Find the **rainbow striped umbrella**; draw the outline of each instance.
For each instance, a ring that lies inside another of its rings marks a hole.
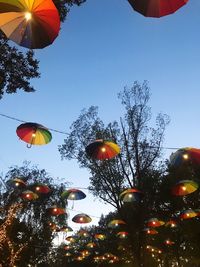
[[[48,194],[51,190],[47,185],[40,183],[36,183],[33,185],[33,189],[38,193],[44,194]]]
[[[122,232],[119,232],[115,235],[118,237],[122,239],[124,239],[128,237],[128,232],[124,231],[120,231]]]
[[[48,129],[42,125],[36,123],[29,122],[25,123],[24,123],[18,126],[16,132],[18,137],[25,142],[31,145],[27,147],[31,147],[33,145],[42,145],[46,144],[50,142],[52,138],[52,136]]]
[[[198,189],[198,184],[195,182],[191,180],[181,180],[183,181],[179,181],[172,189],[172,194],[178,196],[184,196],[190,194],[194,192]]]
[[[24,187],[26,186],[26,182],[23,180],[19,178],[15,178],[13,179],[8,181],[7,183],[12,186],[17,187],[19,188]]]
[[[177,222],[173,220],[170,220],[166,222],[165,225],[167,227],[168,227],[172,228],[177,227]]]
[[[13,41],[19,45],[24,47],[33,49],[38,48],[43,48],[53,43],[53,42],[58,35],[60,28],[60,20],[58,11],[55,6],[52,0],[33,0],[29,1],[25,0],[0,0],[0,28],[5,34],[9,39]]]
[[[142,192],[135,188],[129,188],[131,189],[127,189],[120,194],[120,200],[124,202],[129,202],[140,201],[142,196]]]
[[[86,246],[89,248],[93,248],[97,245],[93,242],[89,242]]]
[[[175,242],[170,240],[171,239],[166,239],[164,242],[165,245],[170,246],[175,244]]]
[[[74,243],[76,240],[75,236],[69,236],[65,238],[65,240],[71,243]]]
[[[78,231],[77,235],[81,237],[88,237],[89,235],[88,231],[82,229]]]
[[[181,212],[180,217],[182,219],[188,219],[193,218],[197,216],[197,214],[194,210],[190,209],[189,210],[185,210]]]
[[[103,234],[98,233],[100,234],[95,234],[94,236],[95,238],[101,240],[103,240],[107,237]]]
[[[21,194],[21,198],[25,200],[29,200],[27,201],[32,200],[36,200],[39,196],[35,193],[29,190],[25,190],[27,191],[23,191]]]
[[[200,164],[200,149],[189,147],[185,147],[187,148],[182,148],[176,151],[176,152],[171,154],[170,159],[170,165],[173,167],[178,167],[185,163],[191,162],[195,164]]]
[[[159,232],[154,229],[148,228],[144,228],[143,231],[147,234],[152,235],[159,234],[157,233]]]
[[[133,8],[134,10],[147,17],[156,17],[156,18],[164,16],[171,14],[175,12],[189,1],[187,0],[128,0],[130,4]]]
[[[73,230],[70,226],[66,226],[64,227],[63,227],[59,230],[62,232],[73,232]]]
[[[70,200],[80,200],[85,198],[86,197],[85,193],[78,189],[71,189],[64,191],[61,195],[61,197],[66,198]]]
[[[117,220],[113,220],[108,223],[108,227],[113,228],[119,227],[121,225],[125,225],[126,223],[126,222],[122,220],[116,219]]]
[[[90,144],[86,147],[86,151],[87,155],[93,159],[103,160],[107,159],[111,159],[118,155],[120,153],[120,149],[118,145],[113,142],[100,139],[101,140],[97,140]]]
[[[72,220],[72,221],[76,223],[83,224],[89,223],[93,220],[86,214],[82,213],[83,214],[78,214],[73,217]]]
[[[59,207],[55,205],[54,205],[50,207],[46,210],[50,213],[50,215],[54,216],[58,216],[61,215],[66,214],[66,212],[64,208]]]
[[[152,218],[148,220],[147,219],[147,223],[146,221],[148,227],[159,227],[165,224],[164,222],[159,220],[156,218]]]

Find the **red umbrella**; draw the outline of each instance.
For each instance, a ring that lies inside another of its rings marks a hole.
[[[86,214],[78,214],[76,215],[72,218],[72,220],[73,222],[82,224],[87,223],[89,223],[93,220]]]
[[[134,10],[147,17],[160,17],[165,16],[171,14],[175,12],[189,1],[187,0],[128,0],[130,4],[133,8]]]

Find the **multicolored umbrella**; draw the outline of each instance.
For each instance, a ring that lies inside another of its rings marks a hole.
[[[156,218],[152,218],[148,220],[147,221],[146,223],[148,227],[159,227],[165,224],[164,222],[159,220]]]
[[[194,210],[190,209],[189,210],[185,210],[180,213],[180,218],[183,219],[188,219],[193,218],[197,216],[197,214]]]
[[[76,240],[77,239],[73,236],[69,236],[65,238],[65,240],[71,243],[74,243]]]
[[[128,237],[128,232],[122,231],[120,232],[119,232],[115,235],[118,237],[122,239],[124,239]]]
[[[55,205],[52,206],[47,209],[50,214],[50,215],[54,216],[58,216],[64,214],[66,214],[66,212],[64,208],[59,207]]]
[[[29,190],[25,190],[27,191],[23,191],[21,194],[21,198],[23,198],[25,200],[36,200],[39,196],[35,193]]]
[[[83,214],[78,214],[73,217],[72,220],[73,222],[83,224],[89,223],[93,220],[86,214],[82,213]]]
[[[86,197],[85,193],[78,189],[71,189],[64,191],[61,195],[61,197],[66,198],[70,200],[80,200],[85,198]]]
[[[194,212],[195,212],[197,217],[200,217],[200,209],[195,209]]]
[[[77,235],[81,237],[88,237],[89,235],[88,231],[82,229],[78,231]]]
[[[142,192],[135,188],[129,188],[131,189],[127,189],[120,194],[120,200],[124,202],[129,202],[140,201],[143,194]]]
[[[13,41],[19,45],[24,47],[33,49],[38,48],[43,48],[53,43],[53,42],[58,35],[60,28],[60,20],[58,11],[55,6],[52,0],[33,0],[29,1],[25,0],[0,0],[0,28],[5,34],[9,39]]]
[[[86,151],[87,155],[93,159],[103,160],[107,159],[111,159],[118,155],[120,153],[120,149],[118,145],[110,141],[106,141],[101,139],[99,140],[97,140],[90,144],[86,147]]]
[[[175,167],[177,167],[182,166],[180,165],[190,162],[188,163],[200,164],[200,149],[189,147],[185,147],[187,148],[182,148],[171,154],[170,159],[170,166]]]
[[[199,187],[197,183],[191,180],[181,180],[183,181],[179,181],[172,189],[172,194],[176,196],[184,196],[192,193],[196,191],[198,188]]]
[[[29,122],[25,123],[24,123],[18,126],[16,132],[18,137],[25,142],[31,145],[27,147],[31,147],[33,145],[42,145],[46,144],[50,142],[52,138],[52,136],[48,129],[42,125],[36,123]]]
[[[103,234],[98,233],[100,234],[95,234],[94,236],[95,238],[101,240],[103,240],[107,237]]]
[[[47,185],[40,183],[35,183],[33,186],[33,190],[34,190],[38,193],[44,194],[48,194],[51,190]]]
[[[174,242],[169,239],[168,239],[164,241],[164,244],[168,246],[174,245],[176,243]]]
[[[157,233],[159,232],[154,229],[148,228],[144,228],[143,231],[147,234],[152,235],[159,234]]]
[[[165,225],[167,227],[168,227],[172,228],[177,227],[177,222],[173,220],[170,220],[166,222]]]
[[[89,248],[93,248],[97,245],[93,242],[89,242],[86,246]]]
[[[134,10],[147,17],[160,17],[165,16],[171,14],[175,12],[189,1],[187,0],[128,0],[128,1]]]
[[[73,232],[73,230],[70,226],[66,226],[64,227],[63,227],[59,230],[62,232]]]
[[[20,188],[23,187],[27,186],[26,185],[26,182],[23,180],[19,178],[15,178],[8,181],[8,183],[9,185]]]
[[[125,221],[121,220],[113,220],[108,223],[108,227],[112,228],[116,228],[120,226],[120,225],[124,225],[127,223]]]

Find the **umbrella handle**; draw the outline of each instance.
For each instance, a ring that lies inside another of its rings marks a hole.
[[[32,144],[27,144],[27,148],[31,148],[32,146]]]

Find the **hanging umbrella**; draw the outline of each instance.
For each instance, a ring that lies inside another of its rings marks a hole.
[[[77,239],[73,236],[69,236],[65,238],[65,240],[71,243],[74,243],[76,240]]]
[[[196,164],[200,164],[200,149],[189,147],[185,147],[187,148],[183,148],[179,149],[175,152],[171,154],[170,159],[170,166],[174,167],[178,167],[182,165],[182,164],[191,163]]]
[[[175,12],[189,1],[187,0],[128,0],[128,1],[134,10],[147,17],[160,17],[165,16],[171,14]]]
[[[101,240],[103,240],[107,237],[103,234],[98,233],[100,234],[95,234],[94,236],[95,238]]]
[[[61,195],[61,197],[66,198],[70,200],[80,200],[85,198],[86,197],[85,193],[78,189],[71,189],[64,191]]]
[[[118,237],[122,239],[124,239],[128,237],[128,232],[122,231],[120,232],[119,232],[115,235]]]
[[[195,182],[191,180],[181,180],[183,181],[179,181],[172,189],[172,194],[178,196],[184,196],[190,194],[194,192],[198,189],[198,184]]]
[[[19,178],[15,178],[7,181],[8,185],[20,188],[22,187],[26,187],[26,182]]]
[[[118,220],[113,220],[108,223],[108,227],[113,228],[115,228],[121,225],[125,225],[126,224],[125,221],[121,220],[120,220],[116,219]]]
[[[180,218],[183,219],[188,219],[193,218],[197,216],[197,214],[194,210],[190,209],[189,210],[185,210],[180,213]]]
[[[48,224],[51,230],[54,231],[57,229],[57,225],[55,223],[51,222],[48,223]]]
[[[156,218],[152,218],[148,220],[147,219],[147,223],[146,221],[148,227],[159,227],[165,224],[164,222],[159,220]]]
[[[60,230],[63,232],[73,232],[73,229],[69,226],[65,226],[67,227],[62,227]]]
[[[107,159],[111,159],[118,155],[120,153],[120,149],[118,145],[110,141],[106,141],[101,139],[99,140],[97,140],[90,144],[86,147],[86,151],[87,155],[93,159],[103,160]]]
[[[97,245],[93,242],[89,242],[86,246],[89,248],[93,248]]]
[[[129,188],[131,189],[127,189],[120,194],[120,200],[124,202],[129,202],[140,201],[142,196],[142,192],[135,188]]]
[[[25,200],[36,200],[38,197],[39,196],[35,193],[29,190],[25,190],[27,191],[23,191],[21,194],[21,198]]]
[[[174,245],[176,243],[174,242],[169,239],[168,239],[164,241],[164,244],[168,246]]]
[[[173,220],[170,220],[164,224],[166,225],[164,226],[172,228],[177,227],[177,222]]]
[[[59,207],[55,205],[52,206],[47,209],[50,214],[50,215],[54,216],[58,216],[64,214],[66,214],[66,212],[64,208]]]
[[[27,147],[31,147],[33,145],[42,145],[46,144],[50,142],[52,138],[52,136],[48,129],[42,125],[36,123],[28,122],[26,123],[24,123],[18,126],[16,132],[19,138],[30,145]]]
[[[78,231],[77,235],[81,237],[88,237],[89,235],[88,231],[82,229]]]
[[[147,234],[152,235],[159,234],[157,233],[159,232],[154,229],[148,228],[144,228],[143,231]]]
[[[73,217],[72,220],[73,222],[82,224],[89,223],[93,220],[86,214],[82,213],[83,214],[78,214]]]
[[[58,11],[55,6],[52,0],[33,0],[29,1],[25,0],[0,0],[0,28],[5,34],[9,39],[13,41],[19,45],[24,47],[33,49],[38,48],[43,48],[53,43],[59,32],[60,28],[60,21]]]
[[[38,193],[44,194],[48,194],[51,190],[50,189],[47,185],[40,183],[35,183],[33,186],[33,190],[34,190]]]

